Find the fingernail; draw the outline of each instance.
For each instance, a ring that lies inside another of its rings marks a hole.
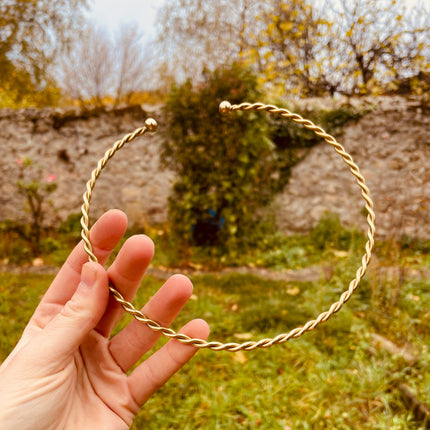
[[[97,279],[97,272],[91,263],[85,263],[82,268],[81,277],[81,283],[86,286],[88,287],[92,287],[95,283]]]

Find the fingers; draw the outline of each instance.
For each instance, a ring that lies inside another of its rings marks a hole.
[[[52,363],[61,363],[62,359],[66,359],[78,349],[83,340],[88,334],[97,324],[104,312],[107,304],[109,294],[107,274],[102,266],[96,263],[90,262],[83,265],[81,280],[74,294],[59,313],[54,317],[40,333],[41,338],[36,342],[42,350],[41,354]]]
[[[147,317],[156,321],[163,326],[169,326],[181,310],[191,296],[193,289],[191,282],[188,278],[182,275],[174,275],[164,284],[145,306],[142,311]],[[161,335],[152,330],[144,324],[134,319],[133,319],[127,327],[118,334],[110,341],[109,348],[111,355],[124,372],[128,371],[141,357],[145,353],[152,348]]]
[[[43,298],[41,303],[57,304],[64,305],[73,295],[80,280],[81,269],[83,264],[88,261],[88,257],[83,247],[82,240],[74,249],[59,272]],[[110,210],[103,215],[94,225],[91,229],[90,236],[94,252],[98,259],[100,264],[104,264],[111,253],[122,237],[126,230],[127,224],[127,219],[125,214],[118,210]]]
[[[142,405],[148,400],[151,395],[167,382],[169,378],[194,356],[198,349],[192,346],[183,344],[176,340],[170,340],[167,344],[136,368],[128,378],[128,382],[131,393],[138,405]],[[206,339],[209,334],[209,327],[205,321],[199,319],[191,321],[180,331],[191,337]]]
[[[154,254],[154,244],[147,236],[141,235],[136,235],[126,241],[119,252],[114,262],[108,270],[108,276],[114,285],[127,301],[131,301],[134,297],[144,274]],[[111,296],[105,313],[96,329],[107,338],[124,313],[123,309],[119,303]]]

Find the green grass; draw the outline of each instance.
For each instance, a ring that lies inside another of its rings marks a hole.
[[[392,297],[397,286],[393,277],[385,277],[380,263],[372,268],[357,292],[338,314],[315,330],[299,339],[263,350],[239,353],[200,351],[195,358],[148,402],[135,420],[133,429],[418,429],[425,429],[425,423],[415,423],[412,411],[404,404],[397,386],[399,382],[407,383],[420,401],[430,405],[430,280],[417,277],[403,278],[395,305]],[[250,333],[257,339],[286,332],[316,316],[338,298],[352,277],[359,262],[358,255],[338,259],[334,264],[332,277],[327,281],[285,283],[265,280],[249,275],[209,275],[193,277],[194,295],[173,325],[176,329],[190,319],[197,317],[205,318],[211,326],[211,339],[239,342]],[[13,347],[41,296],[51,280],[52,276],[0,274],[0,358],[4,359]],[[395,356],[376,346],[372,340],[372,333],[379,333],[402,347],[406,345],[419,359],[413,366],[407,364],[401,356]],[[136,306],[143,305],[163,282],[153,277],[146,277],[135,300]],[[407,261],[410,267],[427,265],[428,256],[422,255]]]
[[[29,320],[42,296],[53,278],[51,275],[33,275],[29,274],[23,275],[14,275],[6,273],[0,273],[0,362],[3,361],[18,341],[26,324]]]

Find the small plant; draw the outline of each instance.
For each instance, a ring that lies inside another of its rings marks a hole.
[[[316,226],[312,230],[310,234],[310,238],[313,244],[317,249],[324,250],[330,248],[341,250],[357,249],[364,245],[364,235],[360,231],[353,229],[347,229],[342,226],[338,215],[334,213],[326,212],[321,218]]]
[[[80,212],[69,214],[67,218],[63,221],[61,223],[57,231],[64,236],[68,236],[67,237],[71,243],[75,242],[80,239],[81,235],[81,231],[82,227],[81,228],[80,220],[82,215]]]
[[[36,255],[41,252],[41,234],[47,206],[51,202],[47,202],[48,196],[56,190],[57,186],[55,174],[46,175],[43,180],[39,179],[43,176],[43,170],[39,167],[33,164],[32,160],[27,158],[17,160],[20,170],[16,184],[19,193],[24,196],[25,201],[24,205],[26,211],[30,212],[31,221],[29,230],[25,229],[23,231],[25,238],[29,240],[34,254]]]
[[[18,223],[14,220],[7,219],[0,222],[0,258],[4,263],[21,264],[30,260],[32,256],[32,251],[27,240],[25,238],[26,234],[25,233],[26,227]]]

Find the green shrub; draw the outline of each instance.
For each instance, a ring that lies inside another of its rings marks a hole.
[[[40,249],[42,254],[49,254],[55,251],[56,251],[62,247],[62,243],[59,241],[51,237],[47,237],[40,240]]]
[[[292,121],[276,115],[271,115],[267,118],[270,125],[270,137],[279,149],[296,148],[298,149],[309,148],[321,142],[321,137],[317,136],[314,132]],[[357,121],[369,111],[369,108],[356,108],[346,105],[341,106],[330,110],[324,109],[308,109],[304,110],[293,108],[291,109],[296,113],[311,121],[318,126],[322,127],[327,133],[337,136],[341,134],[345,125],[352,121]],[[282,100],[275,103],[280,107],[290,109]]]
[[[33,252],[31,248],[28,243],[21,238],[16,237],[14,241],[7,246],[7,253],[5,257],[10,263],[15,264],[21,264],[28,263],[34,257]]]
[[[26,157],[25,158],[16,160],[19,167],[18,179],[16,182],[17,192],[24,197],[24,208],[30,215],[31,222],[29,231],[24,238],[28,240],[35,255],[41,253],[40,243],[43,231],[43,224],[48,207],[53,206],[52,202],[48,200],[49,195],[55,191],[57,187],[55,174],[46,175],[43,167],[34,164],[30,158]]]
[[[25,238],[29,233],[30,227],[28,226],[22,225],[13,220],[7,219],[0,222],[0,259],[13,264],[22,264],[30,261],[33,256],[32,248],[29,243]]]
[[[249,71],[236,63],[229,67],[205,73],[203,82],[195,86],[189,81],[179,87],[173,87],[166,104],[166,115],[169,121],[168,131],[162,153],[164,162],[179,175],[169,201],[169,215],[172,228],[184,243],[202,245],[225,245],[230,252],[250,242],[259,222],[263,217],[261,208],[271,201],[277,188],[277,155],[271,142],[266,136],[265,119],[261,114],[243,112],[226,115],[219,114],[219,104],[224,98],[233,103],[259,99],[260,95],[257,89],[257,78]]]
[[[408,236],[410,235],[403,234],[400,238],[399,244],[402,250],[408,250],[412,253],[419,254],[430,254],[430,240],[424,240],[419,238]]]
[[[286,245],[267,252],[262,259],[263,266],[268,267],[283,268],[287,267],[289,268],[302,267],[308,265],[308,260],[307,249],[301,246],[292,246]]]
[[[313,228],[310,234],[310,238],[315,248],[322,250],[332,248],[340,250],[357,249],[364,245],[364,234],[355,229],[347,229],[342,226],[338,215],[327,211],[321,218],[317,225]]]
[[[78,213],[69,214],[67,218],[61,223],[58,229],[59,233],[66,235],[72,240],[79,240],[81,232],[82,226],[81,228],[80,220],[82,215],[80,212]]]
[[[233,103],[261,100],[256,77],[247,69],[237,63],[227,67],[212,72],[206,71],[201,82],[196,86],[189,81],[178,87],[173,87],[166,103],[165,112],[169,125],[162,152],[162,161],[177,173],[178,178],[169,201],[169,216],[172,228],[183,244],[203,246],[218,246],[217,250],[228,251],[231,256],[236,255],[245,247],[253,246],[267,231],[267,225],[261,230],[261,223],[270,213],[261,209],[270,203],[274,195],[282,190],[288,181],[292,167],[305,157],[309,149],[322,141],[315,133],[293,122],[276,116],[253,112],[239,112],[225,116],[219,115],[219,104],[224,98]],[[366,112],[346,105],[330,111],[316,110],[302,112],[303,116],[310,119],[330,133],[339,134],[346,123],[361,117]]]

